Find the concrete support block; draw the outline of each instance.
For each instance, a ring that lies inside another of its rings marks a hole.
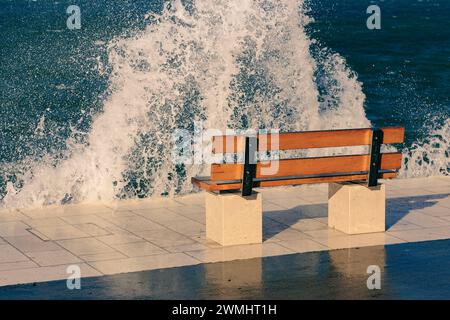
[[[224,246],[245,244],[262,243],[262,194],[255,192],[250,196],[244,197],[237,193],[228,193],[218,194],[207,192],[205,195],[206,219],[206,237]]]
[[[329,183],[329,189],[328,212],[328,223],[329,227],[343,232],[349,234],[357,234],[379,232],[385,232],[385,217],[386,213],[385,206],[385,185],[379,185],[375,187],[368,187],[362,184],[356,183]]]

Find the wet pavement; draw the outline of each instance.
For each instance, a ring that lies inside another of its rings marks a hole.
[[[67,278],[66,268],[74,264],[80,267],[82,276],[88,277],[154,270],[218,262],[253,259],[302,253],[371,246],[378,246],[425,241],[450,239],[450,177],[435,177],[408,179],[397,179],[386,181],[386,232],[349,235],[328,227],[328,184],[292,187],[264,188],[260,190],[263,197],[263,243],[222,247],[205,236],[205,219],[204,194],[200,193],[171,198],[117,201],[112,203],[80,204],[0,211],[0,286],[63,280]]]
[[[0,299],[450,299],[450,240],[435,241],[355,248],[297,254],[213,263],[89,278],[82,278],[80,290],[68,290],[64,280],[59,281],[0,287]],[[381,289],[368,290],[367,279],[372,275],[367,273],[367,269],[371,264],[380,267]]]

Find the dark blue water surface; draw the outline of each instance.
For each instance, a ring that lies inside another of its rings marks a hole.
[[[311,13],[316,22],[310,25],[311,36],[320,41],[321,45],[325,46],[345,57],[350,68],[356,72],[363,85],[363,90],[366,96],[365,107],[367,116],[375,126],[396,125],[405,126],[407,145],[428,135],[431,128],[436,128],[450,117],[450,1],[442,0],[414,0],[352,1],[339,0],[333,1],[320,1],[310,0]],[[366,21],[369,16],[366,12],[367,6],[377,4],[381,10],[381,29],[369,30],[366,25]]]
[[[65,146],[65,140],[71,132],[71,126],[83,132],[88,130],[92,115],[101,110],[101,103],[107,89],[108,69],[101,75],[97,69],[97,56],[106,67],[106,43],[117,35],[130,34],[136,30],[145,26],[144,14],[153,11],[161,11],[163,1],[128,0],[120,1],[97,0],[57,1],[9,1],[1,0],[0,5],[0,37],[2,41],[0,48],[0,139],[0,163],[17,161],[26,156],[58,151]],[[82,8],[82,28],[78,30],[69,30],[66,25],[67,17],[66,10],[68,6],[75,4]],[[36,125],[42,116],[45,116],[45,132],[40,136],[35,134]]]
[[[76,130],[75,140],[82,142],[89,130],[93,115],[101,111],[103,98],[108,94],[108,69],[106,51],[107,42],[119,35],[128,35],[144,27],[149,22],[143,18],[147,12],[161,12],[164,0],[81,0],[39,1],[0,0],[0,199],[5,190],[5,180],[15,180],[2,166],[20,161],[27,157],[38,158],[49,153],[58,155],[66,146],[66,138]],[[307,29],[311,37],[318,40],[319,47],[342,55],[363,84],[363,90],[366,96],[365,107],[368,118],[377,126],[401,125],[406,127],[406,146],[424,137],[450,117],[450,0],[388,0],[382,1],[308,0],[311,15],[315,20]],[[82,8],[82,30],[69,30],[66,26],[66,8],[74,3]],[[369,30],[366,26],[366,9],[372,3],[381,7],[381,30]],[[36,135],[37,124],[45,117],[45,127]],[[98,60],[105,66],[103,73],[98,71]]]

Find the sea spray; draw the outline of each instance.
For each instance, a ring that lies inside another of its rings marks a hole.
[[[406,178],[443,175],[448,176],[450,175],[450,119],[447,119],[442,126],[436,129],[431,129],[427,138],[414,142],[411,147],[407,148],[403,151],[403,155],[404,163],[400,172],[400,177]]]
[[[303,1],[285,0],[210,0],[194,2],[187,10],[180,1],[168,2],[161,14],[148,15],[149,26],[133,37],[118,37],[108,43],[108,66],[110,73],[108,93],[103,102],[103,111],[95,116],[89,132],[80,141],[75,132],[66,142],[66,148],[62,152],[12,164],[1,165],[8,188],[0,206],[11,208],[75,202],[110,201],[114,199],[170,195],[192,191],[190,176],[208,173],[208,165],[176,164],[171,157],[174,143],[173,134],[178,128],[194,133],[194,123],[201,122],[205,129],[278,129],[282,131],[366,127],[370,126],[363,107],[365,97],[355,74],[349,69],[341,56],[323,51],[319,56],[311,54],[311,47],[318,44],[307,36],[304,28],[310,22]],[[44,117],[37,125],[37,134],[42,133],[47,122]]]
[[[196,2],[194,10],[189,13],[178,0],[166,6],[161,15],[154,16],[154,22],[137,37],[113,40],[109,45],[109,63],[112,70],[110,85],[111,94],[104,103],[104,111],[94,120],[87,143],[82,145],[74,144],[55,165],[43,160],[19,179],[21,187],[7,194],[3,201],[6,206],[25,206],[73,201],[108,201],[116,197],[129,197],[168,194],[190,190],[189,177],[205,170],[205,166],[189,166],[175,167],[170,160],[173,131],[178,128],[190,129],[194,120],[205,120],[205,128],[278,128],[282,130],[301,130],[368,125],[366,117],[351,117],[353,123],[342,124],[341,120],[321,116],[317,90],[314,80],[315,63],[309,53],[310,42],[303,29],[309,20],[302,10],[302,4],[294,1],[221,1]],[[357,114],[364,114],[360,99]],[[354,108],[344,104],[339,109]],[[344,81],[355,81],[344,75]],[[361,96],[361,90],[356,86],[356,93]]]

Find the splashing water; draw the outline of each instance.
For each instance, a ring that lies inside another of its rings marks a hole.
[[[79,143],[72,137],[67,140],[67,151],[57,157],[49,155],[36,162],[4,165],[7,172],[13,172],[16,179],[7,183],[7,193],[0,206],[11,208],[75,202],[110,201],[114,199],[167,195],[191,191],[190,177],[207,171],[207,166],[193,165],[175,165],[170,157],[173,144],[172,133],[177,129],[184,129],[194,133],[194,121],[202,121],[205,128],[264,129],[299,130],[367,127],[371,124],[366,117],[363,106],[365,97],[355,75],[346,67],[345,60],[337,54],[330,54],[314,59],[309,51],[314,42],[307,37],[304,28],[310,21],[302,0],[221,0],[197,1],[193,8],[186,9],[180,0],[176,0],[166,5],[162,13],[149,15],[150,25],[137,35],[129,38],[118,38],[108,44],[108,62],[111,69],[109,96],[104,100],[103,110],[94,120],[85,143]],[[418,163],[418,156],[410,156],[411,162]],[[44,117],[38,127],[40,132],[45,124]],[[434,173],[433,169],[425,169],[426,173]]]
[[[424,176],[450,175],[450,119],[447,119],[442,127],[431,131],[430,135],[423,141],[419,141],[414,144],[403,152],[404,164],[400,172],[400,176],[406,178]]]

